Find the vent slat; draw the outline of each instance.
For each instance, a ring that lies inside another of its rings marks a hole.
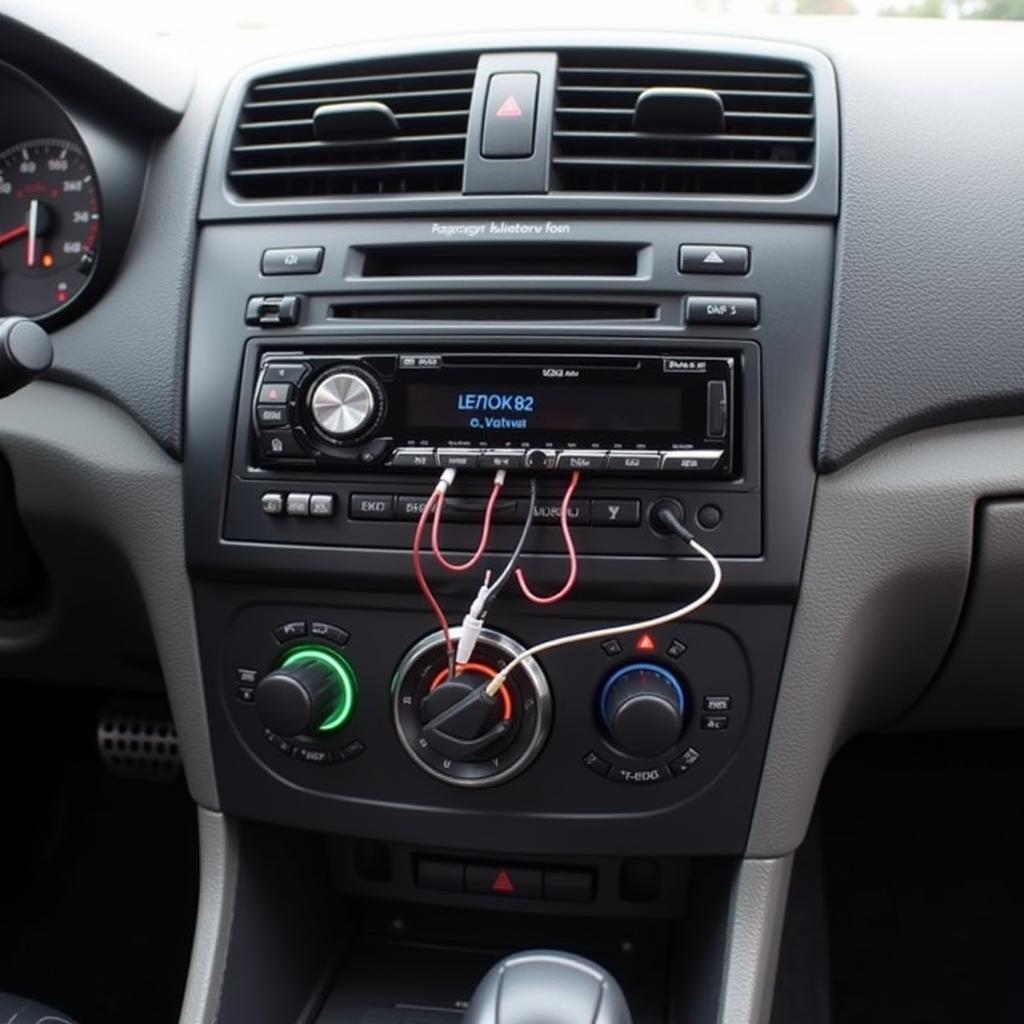
[[[801,190],[814,174],[815,118],[811,75],[802,67],[785,61],[731,54],[642,52],[597,50],[562,53],[557,84],[553,154],[554,180],[559,191],[734,195],[784,195]],[[723,130],[713,134],[653,133],[633,131],[633,113],[637,99],[644,90],[657,87],[691,87],[711,89],[721,97],[724,110]]]
[[[318,196],[353,196],[399,193],[461,193],[469,110],[476,70],[475,55],[426,55],[416,58],[398,58],[331,67],[262,79],[251,85],[240,110],[227,177],[238,196],[255,199]],[[379,102],[387,104],[395,114],[399,129],[395,136],[317,140],[312,117],[318,105],[348,102]]]

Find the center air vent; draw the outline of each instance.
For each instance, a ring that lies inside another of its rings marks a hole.
[[[745,56],[682,52],[577,50],[560,54],[553,153],[554,189],[561,192],[649,193],[721,195],[785,195],[801,190],[812,177],[815,146],[815,117],[811,75],[801,64]],[[654,131],[649,117],[636,116],[640,95],[661,105]],[[707,125],[709,108],[713,119],[717,105],[717,124],[710,131]]]
[[[476,65],[475,55],[434,55],[356,63],[255,79],[247,93],[234,136],[228,173],[231,186],[240,196],[251,199],[328,196],[338,197],[401,193],[461,193],[468,118]]]

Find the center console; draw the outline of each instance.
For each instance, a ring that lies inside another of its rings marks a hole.
[[[256,134],[280,129],[264,113],[279,86],[238,84],[214,142],[198,246],[188,372],[185,471],[188,563],[194,589],[206,703],[221,810],[235,819],[319,834],[328,845],[332,886],[358,898],[472,913],[502,907],[585,917],[679,920],[691,871],[689,858],[732,859],[744,853],[799,582],[815,480],[813,458],[823,374],[832,270],[830,79],[821,58],[805,55],[819,100],[817,175],[797,198],[740,202],[557,193],[534,179],[534,156],[478,158],[471,154],[520,142],[473,133],[536,103],[535,147],[545,148],[556,70],[552,54],[484,54],[472,83],[462,194],[409,195],[361,195],[361,179],[345,179],[352,196],[246,193],[270,173]],[[512,583],[494,601],[469,661],[454,668],[440,627],[417,584],[411,551],[442,473],[447,483],[438,543],[457,562],[476,549],[487,520],[485,552],[474,571],[449,575],[429,553],[421,561],[454,639],[481,584],[501,573],[514,553],[533,594],[550,595],[575,579],[565,599],[536,605]],[[713,600],[689,618],[666,619],[708,587],[712,571],[688,541],[665,527],[665,508],[721,563],[723,583]],[[491,105],[488,82],[519,89],[523,63],[540,91]],[[355,114],[314,111],[317,133]],[[598,632],[575,644],[532,649],[569,634]],[[289,71],[280,89],[312,89]],[[472,703],[496,679],[504,684],[486,702]],[[494,177],[521,159],[522,177]],[[443,62],[430,76],[462,75]]]

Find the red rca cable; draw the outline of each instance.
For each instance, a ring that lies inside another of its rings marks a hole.
[[[562,500],[560,510],[560,525],[569,560],[569,573],[565,584],[560,590],[550,596],[541,596],[534,594],[527,583],[522,570],[517,568],[515,572],[516,579],[522,592],[527,599],[538,605],[552,605],[564,599],[574,587],[578,572],[578,561],[576,551],[569,524],[569,512],[571,501],[580,480],[580,471],[574,471]]]
[[[445,493],[441,493],[434,514],[431,532],[431,546],[434,557],[443,568],[454,573],[465,572],[475,567],[483,556],[489,544],[495,506],[504,482],[504,471],[499,471],[496,475],[484,512],[480,541],[475,551],[466,562],[458,563],[450,562],[443,555],[440,548],[439,537]]]
[[[412,554],[415,579],[428,604],[439,622],[444,638],[446,654],[450,667],[454,661],[455,651],[447,619],[426,578],[422,563],[421,546],[428,519],[434,507],[443,497],[443,489],[435,488],[425,502],[414,533]]]

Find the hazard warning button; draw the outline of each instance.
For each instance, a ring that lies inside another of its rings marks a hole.
[[[488,84],[482,136],[481,155],[486,158],[528,158],[533,154],[536,110],[539,77],[536,73],[505,72],[492,75]]]
[[[541,869],[519,866],[468,864],[465,875],[466,891],[473,893],[486,894],[508,898],[541,899],[543,886]]]

